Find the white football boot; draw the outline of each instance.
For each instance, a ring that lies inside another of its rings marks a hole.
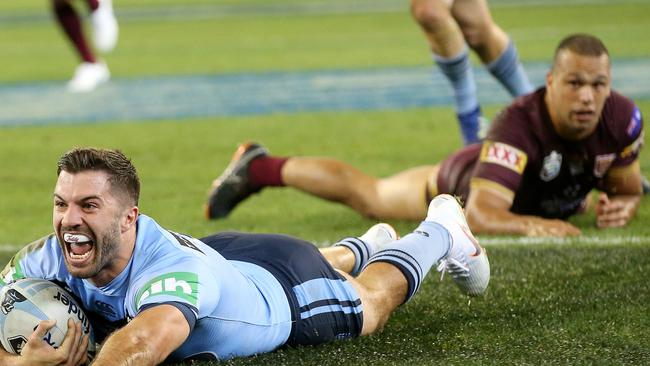
[[[96,49],[103,53],[107,53],[113,50],[117,43],[119,30],[117,21],[114,15],[112,4],[112,0],[99,0],[99,7],[91,13],[91,21],[93,29],[93,42]]]
[[[394,228],[390,225],[386,223],[378,223],[370,228],[361,236],[359,238],[371,246],[373,251],[371,254],[375,253],[380,250],[382,250],[385,245],[399,239],[399,235]]]
[[[92,91],[102,84],[106,82],[110,79],[110,73],[105,63],[99,61],[95,63],[83,62],[76,68],[73,78],[67,83],[67,90],[74,93],[83,93]]]
[[[490,278],[490,268],[488,259],[484,248],[482,248],[469,229],[464,213],[456,198],[446,193],[435,197],[430,203],[425,221],[438,223],[449,231],[451,240],[449,252],[443,258],[439,260],[437,269],[441,274],[441,279],[447,271],[461,291],[467,295],[474,296],[483,294],[487,288]]]

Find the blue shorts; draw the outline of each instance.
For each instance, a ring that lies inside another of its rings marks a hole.
[[[357,336],[361,333],[363,318],[361,301],[350,283],[329,264],[313,244],[290,236],[270,234],[253,234],[233,232],[224,232],[200,239],[227,259],[248,262],[261,266],[274,275],[283,287],[290,303],[293,323],[291,332],[286,345],[314,345],[337,339],[343,339]]]

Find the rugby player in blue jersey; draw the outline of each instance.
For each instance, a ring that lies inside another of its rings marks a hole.
[[[546,85],[532,93],[518,98],[496,117],[482,144],[474,144],[457,151],[438,165],[415,167],[385,178],[372,177],[343,162],[328,158],[270,156],[266,149],[258,144],[241,145],[228,168],[214,181],[206,207],[206,216],[211,219],[224,218],[244,199],[265,187],[284,186],[292,187],[325,199],[346,204],[365,216],[382,219],[417,219],[424,214],[431,199],[441,193],[457,195],[466,201],[467,217],[473,232],[542,236],[563,236],[580,234],[580,230],[565,219],[586,209],[590,203],[589,194],[594,188],[602,191],[595,206],[597,227],[603,228],[624,226],[635,216],[642,194],[642,176],[640,170],[639,153],[644,141],[642,113],[633,101],[611,89],[610,58],[607,49],[599,39],[591,35],[577,34],[566,37],[557,47],[552,68],[547,75]]]
[[[272,351],[283,345],[309,345],[374,333],[382,327],[396,308],[413,297],[432,266],[450,275],[464,294],[479,295],[486,290],[491,274],[486,254],[468,229],[462,209],[452,196],[442,195],[432,199],[426,219],[411,233],[400,239],[389,224],[377,224],[359,237],[345,238],[331,247],[320,250],[310,243],[284,235],[225,232],[198,239],[163,228],[151,218],[140,213],[138,205],[140,185],[136,170],[126,156],[115,150],[81,148],[68,151],[58,162],[58,176],[53,196],[53,233],[27,246],[12,259],[1,274],[1,285],[23,277],[42,278],[61,284],[82,303],[102,346],[92,365],[147,365],[196,359],[225,359]],[[62,347],[54,349],[42,340],[52,322],[42,321],[25,344],[19,356],[0,350],[0,365],[77,365],[86,362],[87,337],[80,340],[80,328],[71,326]]]

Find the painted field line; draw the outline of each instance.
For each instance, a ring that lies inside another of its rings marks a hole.
[[[0,126],[14,126],[59,123],[91,123],[95,122],[161,120],[325,111],[384,110],[453,105],[453,96],[446,80],[437,68],[431,67],[398,67],[229,74],[203,75],[185,75],[128,79],[117,78],[92,93],[82,95],[65,93],[65,82],[37,82],[0,85]],[[650,59],[615,59],[613,63],[614,85],[616,89],[634,100],[650,100]],[[479,101],[484,105],[506,103],[512,99],[499,84],[481,66],[475,69]],[[534,62],[524,65],[534,85],[541,85],[549,65],[543,62]],[[38,108],[34,108],[34,100],[38,100]]]
[[[563,238],[526,237],[478,237],[481,244],[487,246],[522,245],[546,245],[544,244],[559,245],[584,244],[609,246],[614,245],[637,244],[650,243],[650,236],[602,236],[582,235],[582,236]]]
[[[608,236],[584,235],[576,237],[564,238],[534,237],[516,237],[512,236],[494,237],[483,237],[476,235],[481,245],[488,247],[494,246],[523,245],[564,245],[583,244],[609,246],[632,244],[650,244],[650,236],[638,236],[634,235],[628,236]],[[327,241],[323,241],[315,244],[321,249],[330,246],[335,242]]]

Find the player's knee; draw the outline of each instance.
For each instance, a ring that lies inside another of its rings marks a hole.
[[[421,0],[413,0],[411,3],[411,13],[414,19],[419,23],[421,27],[430,32],[432,32],[439,28],[441,24],[448,22],[451,15],[447,9],[437,4],[437,1]]]
[[[491,29],[490,25],[486,24],[485,25],[481,24],[481,25],[468,26],[462,28],[463,37],[470,48],[474,50],[479,50],[487,47],[490,39],[492,29]]]

